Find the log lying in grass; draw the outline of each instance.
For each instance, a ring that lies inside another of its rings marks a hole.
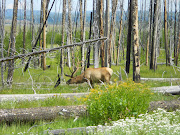
[[[15,109],[0,109],[0,123],[3,122],[9,123],[22,121],[25,122],[32,122],[36,120],[52,120],[56,118],[57,117],[68,118],[72,117],[74,118],[77,116],[83,116],[87,115],[87,113],[86,106],[82,105],[80,106],[65,106],[47,107],[33,108]],[[179,100],[165,101],[157,101],[151,102],[148,110],[150,111],[155,110],[158,108],[162,108],[168,111],[173,111],[177,109],[180,109],[180,98]]]
[[[50,98],[60,96],[66,98],[71,98],[84,96],[89,94],[89,92],[85,92],[87,93],[65,93],[57,94],[59,93],[45,94],[0,94],[0,102],[5,101],[9,101],[13,100],[14,102],[14,100],[18,101],[25,100],[31,100],[29,101],[34,100],[36,100]]]
[[[150,111],[156,110],[157,108],[161,108],[166,110],[169,111],[175,111],[176,109],[180,109],[180,97],[178,100],[164,101],[154,101],[150,103],[149,110]]]
[[[175,81],[180,81],[180,78],[141,78],[141,81],[170,81],[168,82]]]
[[[75,135],[79,134],[83,134],[81,135],[86,134],[91,134],[95,133],[98,129],[98,126],[90,126],[88,127],[80,127],[74,128],[62,129],[52,130],[44,131],[44,134],[57,135],[61,135],[70,134],[74,135],[75,133]],[[102,126],[100,129],[102,130],[108,127],[106,126]]]
[[[48,107],[32,108],[14,109],[0,109],[0,123],[3,122],[11,123],[15,121],[31,122],[37,120],[52,120],[58,117],[68,118],[71,117],[82,116],[86,114],[86,107],[82,105],[78,106],[64,106]]]
[[[167,93],[175,95],[180,95],[180,87],[178,86],[167,86],[163,87],[159,87],[151,88],[152,90],[156,92]]]

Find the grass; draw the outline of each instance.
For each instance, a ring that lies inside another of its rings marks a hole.
[[[14,135],[21,134],[43,134],[44,131],[47,130],[63,129],[79,127],[84,127],[89,126],[89,121],[85,118],[80,118],[76,121],[74,123],[74,118],[66,119],[58,118],[53,121],[43,121],[43,120],[36,122],[32,124],[24,123],[14,123],[9,126],[9,125],[0,123],[0,128],[1,134],[5,135],[10,134],[16,134]]]
[[[8,109],[25,108],[29,108],[44,107],[61,106],[65,106],[78,105],[82,104],[82,102],[76,98],[73,99],[65,98],[57,96],[55,97],[49,98],[42,100],[35,100],[31,101],[27,100],[23,101],[2,101],[0,105],[0,109]]]

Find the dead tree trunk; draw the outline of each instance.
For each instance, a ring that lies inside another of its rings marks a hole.
[[[109,19],[110,21],[109,16],[109,0],[106,0],[106,7],[105,20],[105,37],[109,37]],[[105,65],[107,68],[108,64],[108,40],[105,44]]]
[[[179,52],[180,44],[180,1],[179,3],[179,11],[178,24],[178,30],[179,36],[179,40],[178,42],[178,37],[176,43],[177,44],[176,49],[175,63],[176,67],[178,63]]]
[[[99,0],[99,4],[100,6],[98,14],[99,12],[99,25],[100,31],[99,36],[101,39],[104,35],[103,20],[104,22],[103,17],[103,10],[104,0]],[[101,67],[104,67],[105,65],[105,54],[104,45],[104,41],[102,41],[101,44]]]
[[[3,123],[1,122],[11,123],[15,121],[30,122],[32,122],[36,120],[52,120],[58,117],[67,118],[69,118],[73,116],[75,117],[77,116],[81,116],[86,114],[86,107],[84,106],[57,106],[55,107],[48,107],[32,108],[14,109],[1,109],[0,112],[0,122]]]
[[[62,45],[60,46],[64,46],[64,41],[65,31],[65,27],[66,13],[66,0],[63,0],[63,7],[62,22],[62,39],[61,37],[62,41]],[[64,69],[64,51],[65,50],[61,49],[61,56],[60,61],[61,75],[61,81],[63,79]]]
[[[111,23],[110,32],[109,37],[108,50],[108,64],[109,66],[107,67],[111,67],[111,49],[112,39],[114,28],[115,21],[115,17],[117,5],[117,0],[114,0],[113,5],[113,9],[112,7],[113,11],[112,9]]]
[[[87,50],[87,55],[86,60],[87,58],[87,68],[89,68],[90,64],[90,58],[91,46],[89,44]],[[91,13],[90,26],[89,35],[89,39],[91,39],[92,27],[92,18],[93,20],[92,15],[92,11]]]
[[[133,0],[129,0],[128,4],[129,2],[128,11],[129,15],[128,20],[128,28],[127,41],[127,45],[126,60],[126,66],[125,70],[128,74],[129,73],[130,67],[130,61],[131,47],[131,33],[132,29],[131,25],[132,19],[131,21],[132,17],[131,9],[132,3],[131,5],[132,1]]]
[[[11,29],[10,40],[10,56],[14,56],[15,52],[15,40],[16,34],[17,18],[18,2],[18,0],[14,0],[13,12],[13,16]],[[9,61],[8,69],[7,84],[10,86],[8,87],[12,87],[13,78],[14,66],[14,60],[10,60],[12,61]]]
[[[170,60],[169,53],[168,40],[168,35],[167,22],[167,13],[166,4],[166,0],[164,0],[164,31],[165,41],[165,45],[166,59],[166,66],[169,65],[170,65]]]
[[[2,3],[0,3],[0,45],[1,53],[0,51],[1,55],[0,57],[3,58],[4,58],[4,40],[5,32],[4,28],[5,24],[5,10],[6,0],[2,0]],[[4,68],[4,64],[2,61],[1,64],[1,77],[2,89],[4,86],[4,69],[3,66]]]
[[[153,23],[153,27],[152,40],[151,55],[150,65],[150,69],[152,69],[156,70],[157,67],[156,66],[155,55],[156,57],[156,45],[157,41],[156,43],[157,38],[157,34],[158,20],[158,10],[159,0],[156,0],[154,3],[154,12]]]
[[[96,25],[96,27],[94,27],[94,38],[98,38],[99,37],[99,33],[97,32],[99,32],[99,28],[98,21],[99,21],[97,17],[98,13],[96,13],[100,10],[98,10],[99,6],[99,2],[98,4],[99,0],[94,0],[93,2],[94,6],[95,7],[93,7],[95,11],[94,11],[96,14],[96,16],[93,16],[94,25]],[[94,49],[94,68],[98,68],[99,66],[99,42],[95,44]]]
[[[85,31],[86,19],[86,0],[84,0],[84,10],[83,23],[83,30],[82,28],[83,34],[83,43],[85,41],[85,37],[86,29]],[[82,68],[81,73],[84,72],[85,68],[85,44],[83,44],[82,47]]]
[[[68,32],[67,37],[67,44],[72,44],[72,28],[71,13],[71,7],[72,9],[71,4],[71,0],[68,0],[68,30],[67,34]],[[67,48],[67,63],[68,67],[71,67],[71,60],[70,61],[71,57],[70,52],[70,48]],[[72,61],[74,61],[74,55],[73,57],[74,53],[72,49],[71,48],[72,52],[72,58],[73,60]]]
[[[39,31],[40,31],[43,24],[43,0],[41,0],[41,5],[40,18],[40,27]],[[39,56],[38,66],[39,64],[42,69],[43,66],[43,61],[41,53]],[[40,34],[39,41],[39,49],[41,52],[42,48],[42,38],[43,40],[42,34]]]
[[[46,48],[46,26],[44,26],[43,33],[43,50],[47,49]],[[44,0],[43,3],[43,22],[45,22],[46,18],[46,8],[47,0]],[[43,53],[43,70],[46,70],[46,60],[45,53]]]
[[[117,54],[116,65],[118,65],[119,59],[120,50],[121,46],[120,48],[121,44],[121,40],[122,28],[123,14],[123,6],[124,0],[122,0],[122,1],[120,5],[121,12],[120,15],[121,13],[120,18],[120,23],[119,34],[118,45],[117,50]]]
[[[26,0],[24,0],[24,20],[23,33],[23,54],[25,54],[26,46],[26,42],[25,44],[26,40],[26,36],[25,38],[26,32]],[[22,58],[22,64],[24,64],[24,60],[26,59]]]
[[[133,36],[132,34],[133,40],[132,39],[133,43],[132,41],[133,44],[133,81],[138,82],[140,82],[140,59],[139,44],[138,26],[138,0],[132,0],[132,4],[131,8],[132,12],[131,10],[132,16],[132,30],[133,34],[132,32]]]

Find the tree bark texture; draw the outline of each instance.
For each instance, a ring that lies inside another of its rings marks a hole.
[[[46,26],[44,26],[43,33],[43,50],[47,49],[46,48]],[[44,0],[43,3],[43,22],[45,22],[46,18],[46,3],[47,5],[46,1],[48,0]],[[46,70],[46,60],[45,53],[43,53],[43,70]]]
[[[119,53],[120,55],[121,41],[122,30],[123,16],[123,6],[124,0],[122,0],[121,4],[120,5],[120,11],[121,9],[120,18],[120,22],[119,35],[118,41],[117,54],[116,65],[118,65],[119,61],[119,56],[120,58]]]
[[[139,46],[139,42],[138,27],[138,0],[132,0],[132,8],[131,6],[132,14],[132,32],[133,36],[132,34],[133,42],[132,42],[133,44],[133,81],[138,82],[140,82],[140,59]]]
[[[24,0],[24,20],[23,33],[23,54],[25,54],[26,46],[26,36],[25,38],[26,32],[26,0]],[[24,60],[26,59],[22,58],[22,64],[24,64]]]
[[[104,27],[103,22],[103,10],[104,0],[99,0],[99,6],[100,4],[99,13],[99,25],[100,31],[99,36],[100,38],[104,36],[104,29],[103,25]],[[105,65],[105,54],[104,45],[104,41],[101,41],[101,67],[104,67]]]
[[[164,29],[165,41],[165,45],[166,59],[166,66],[169,65],[170,65],[170,58],[169,53],[168,40],[168,34],[167,21],[167,13],[166,4],[166,0],[164,0]]]
[[[105,34],[104,32],[105,37],[109,37],[109,19],[110,21],[109,16],[109,0],[106,0],[106,9],[105,13],[106,11],[105,16]],[[105,44],[105,67],[109,66],[108,65],[108,40]]]
[[[0,109],[0,122],[4,122],[11,123],[15,121],[30,122],[32,122],[36,120],[52,120],[58,117],[67,118],[79,116],[85,115],[86,113],[86,107],[82,105],[80,106],[61,106],[49,107],[31,108],[13,109]]]
[[[66,14],[66,0],[63,0],[63,7],[62,22],[62,33],[60,34],[62,34],[61,38],[62,36],[61,40],[62,38],[62,42],[61,46],[64,46],[64,40],[65,32],[65,28]],[[64,51],[65,50],[61,49],[61,53],[60,56],[61,54],[60,58],[61,56],[60,61],[61,75],[61,80],[63,80],[64,70]]]
[[[68,30],[67,34],[68,32],[67,37],[67,44],[72,44],[72,28],[71,13],[71,7],[72,9],[71,4],[71,0],[68,0]],[[67,48],[67,61],[68,67],[71,67],[71,61],[70,48]],[[74,53],[73,49],[71,49],[72,53],[72,63],[74,60]]]
[[[132,1],[132,0],[129,1],[129,7],[128,8],[129,12],[128,10],[129,15],[128,20],[128,29],[127,40],[127,44],[126,59],[126,65],[125,69],[126,73],[129,73],[130,67],[130,61],[131,47],[131,37],[132,25],[131,27],[132,19],[132,14],[131,9],[132,3],[131,5]]]
[[[13,12],[13,16],[11,28],[10,41],[10,49],[9,47],[10,51],[10,56],[14,56],[15,52],[15,40],[16,34],[17,18],[18,2],[18,0],[14,0]],[[12,61],[9,61],[8,70],[7,83],[11,88],[12,86],[13,79],[14,65],[14,60],[10,60]]]
[[[116,10],[117,6],[117,0],[114,0],[113,3],[112,12],[111,21],[110,32],[109,36],[108,51],[108,67],[111,67],[111,53],[112,45],[111,47],[112,43],[112,39],[114,31],[115,19]]]
[[[86,31],[85,33],[86,18],[86,0],[84,0],[84,10],[83,23],[83,29],[80,31],[83,31],[83,43],[85,40],[85,35]],[[82,59],[82,64],[81,73],[83,73],[85,69],[85,44],[83,44],[81,50],[82,48],[82,53],[81,51],[82,55],[81,53],[82,58],[81,61]]]
[[[159,9],[158,11],[159,0],[155,0],[154,5],[154,12],[153,23],[153,27],[152,40],[151,55],[150,65],[150,69],[152,69],[156,70],[157,66],[156,68],[156,63],[155,59],[156,55],[156,50],[157,44],[156,46],[157,41],[156,43],[157,38],[157,34],[158,20],[158,13]]]
[[[4,44],[5,30],[4,28],[5,24],[5,10],[6,0],[2,0],[2,3],[0,5],[0,9],[1,7],[0,12],[0,49],[1,49],[0,53],[1,53],[0,57],[3,58],[4,58]],[[1,78],[2,88],[4,88],[4,64],[5,63],[1,62]]]

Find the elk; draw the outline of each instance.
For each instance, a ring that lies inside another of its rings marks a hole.
[[[76,68],[76,70],[71,74],[73,75],[67,75],[65,74],[66,76],[71,77],[66,83],[67,84],[75,84],[87,82],[90,86],[92,89],[91,85],[95,84],[93,83],[97,83],[104,82],[109,83],[110,79],[112,75],[113,71],[111,68],[106,67],[102,67],[100,68],[88,68],[81,74],[75,77],[73,77],[74,75],[78,70],[78,68]]]

